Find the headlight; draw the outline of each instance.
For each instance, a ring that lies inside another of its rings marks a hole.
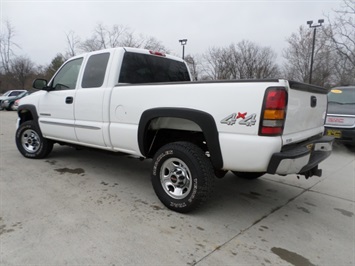
[[[5,100],[4,103],[9,103],[9,100]]]

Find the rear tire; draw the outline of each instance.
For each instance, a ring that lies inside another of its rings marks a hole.
[[[240,172],[232,171],[234,175],[236,175],[238,177],[249,180],[253,180],[258,178],[264,175],[266,173],[262,172]]]
[[[215,179],[212,165],[210,161],[206,156],[202,149],[195,145],[187,142],[175,142],[166,145],[159,149],[153,158],[153,162],[151,178],[152,184],[156,194],[162,203],[168,208],[177,212],[184,213],[190,212],[206,202],[212,193]]]
[[[45,157],[52,151],[53,147],[53,142],[43,137],[40,130],[37,126],[33,121],[29,121],[22,123],[19,127],[16,132],[16,144],[18,149],[23,156],[29,158],[36,159],[40,159]]]

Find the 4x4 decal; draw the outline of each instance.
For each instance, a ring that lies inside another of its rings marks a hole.
[[[256,121],[256,115],[255,113],[248,116],[247,117],[247,112],[243,113],[237,112],[239,113],[234,113],[226,117],[220,121],[222,124],[233,125],[237,122],[238,119],[242,119],[239,122],[240,125],[245,125],[250,127],[251,126],[255,125]]]

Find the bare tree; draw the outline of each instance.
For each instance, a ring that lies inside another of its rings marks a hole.
[[[21,88],[21,89],[25,89],[26,88],[26,84],[28,80],[34,73],[34,64],[28,57],[20,56],[13,59],[11,66],[11,74],[14,80]]]
[[[121,37],[129,31],[128,27],[121,25],[113,25],[111,31],[108,32],[108,37],[107,35],[109,46],[112,47],[117,47],[121,45]]]
[[[335,58],[333,71],[334,79],[333,85],[348,85],[355,84],[355,68],[349,59],[340,55],[339,56]]]
[[[152,36],[142,36],[141,34],[141,38],[143,41],[139,47],[142,48],[155,51],[165,51],[163,52],[168,53],[170,52],[169,49],[164,46],[161,41],[160,41],[156,38]]]
[[[72,31],[68,32],[70,33],[66,33],[67,45],[66,57],[69,58],[74,56],[77,54],[79,45],[80,45],[80,37],[77,35]]]
[[[85,52],[88,52],[97,50],[117,47],[122,45],[123,41],[127,36],[131,32],[129,32],[128,28],[122,25],[113,25],[111,29],[101,23],[98,23],[95,28],[92,36],[84,41],[79,45],[81,50]]]
[[[305,27],[300,25],[298,33],[294,33],[287,39],[288,47],[283,52],[283,56],[286,60],[283,67],[283,71],[286,78],[303,82],[309,82],[311,57],[312,52],[313,30]],[[312,74],[313,78],[312,83],[321,86],[330,87],[335,81],[333,70],[335,66],[336,56],[331,44],[331,40],[326,36],[329,31],[329,27],[324,26],[317,31],[317,39],[315,43],[313,66]]]
[[[334,20],[329,19],[330,26],[331,30],[329,36],[332,40],[338,52],[349,60],[351,64],[355,66],[355,0],[343,0],[343,4],[342,9],[335,11],[336,15]]]
[[[199,69],[199,65],[198,61],[197,56],[190,55],[186,55],[184,59],[188,66],[191,74],[192,80],[195,81],[199,80],[199,74],[200,76]]]
[[[92,37],[85,40],[80,43],[79,48],[81,51],[86,52],[96,51],[102,49],[102,47],[98,41],[96,36],[92,36]]]
[[[239,77],[237,76],[236,78],[244,79],[253,78],[254,74],[254,72],[256,69],[258,65],[258,59],[257,59],[259,51],[259,47],[249,41],[244,40],[233,46],[232,44],[231,49],[233,50],[234,60],[235,65],[237,70],[238,70],[237,75],[239,75]]]
[[[227,48],[211,47],[213,48],[209,48],[207,52],[202,55],[204,61],[203,64],[202,70],[203,74],[202,79],[205,80],[211,80],[230,79],[230,69],[229,60],[230,56],[229,49]]]
[[[122,38],[121,43],[120,41],[119,46],[128,47],[137,48],[142,47],[142,46],[144,42],[143,38],[140,36],[135,36],[134,32],[126,32]]]
[[[337,84],[343,85],[344,84],[355,84],[355,0],[343,0],[342,6],[339,10],[335,10],[335,18],[333,19],[328,18],[330,29],[327,33],[327,36],[331,39],[335,49],[338,55],[337,60],[337,64],[335,67],[335,74],[337,77]]]
[[[280,74],[279,67],[275,62],[277,55],[270,47],[266,47],[261,49],[260,53],[258,55],[258,61],[259,63],[256,69],[254,77],[259,79],[266,78],[274,78],[279,77]]]
[[[259,79],[277,77],[279,74],[279,70],[277,65],[275,61],[277,56],[275,52],[269,47],[262,47],[256,44],[249,41],[244,40],[235,45],[230,45],[231,55],[232,53],[231,59],[233,62],[231,65],[233,73],[233,78],[244,79]]]
[[[270,47],[262,47],[249,41],[244,40],[236,44],[232,44],[228,47],[222,48],[211,48],[203,55],[204,61],[204,65],[203,70],[205,75],[203,79],[257,79],[277,77],[279,74],[279,69],[275,61],[276,54]]]
[[[300,26],[298,32],[299,33],[292,33],[290,37],[286,40],[290,46],[283,51],[283,56],[286,60],[284,67],[284,73],[287,78],[298,81],[307,82],[309,79],[309,75],[310,63],[312,48],[312,32],[304,27],[305,26]]]
[[[0,33],[0,46],[1,66],[0,71],[3,70],[5,74],[10,73],[11,69],[11,60],[14,55],[15,55],[13,50],[15,46],[16,47],[20,48],[19,47],[13,40],[15,33],[14,27],[11,25],[10,21],[6,20],[4,23],[5,25],[3,29]]]
[[[94,36],[95,34],[96,38],[100,45],[101,49],[113,48],[114,47],[120,46],[121,42],[122,36],[128,32],[128,28],[122,25],[116,25],[118,24],[113,25],[111,29],[101,23],[98,23],[94,31]]]
[[[83,52],[87,52],[94,51],[102,49],[118,47],[120,46],[127,47],[142,48],[159,51],[167,51],[163,44],[154,37],[141,35],[137,35],[131,30],[127,26],[119,25],[114,25],[110,28],[100,23],[95,27],[93,34],[90,38],[83,40],[78,46]]]

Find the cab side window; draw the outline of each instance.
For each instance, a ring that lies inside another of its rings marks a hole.
[[[66,63],[60,70],[55,77],[53,81],[52,86],[55,90],[70,90],[75,89],[80,69],[83,59],[84,58],[79,58],[74,60],[73,60]]]
[[[83,77],[82,84],[81,83],[82,88],[94,88],[101,87],[103,84],[105,76],[107,66],[110,54],[108,53],[103,53],[101,54],[97,54],[90,56],[86,65]]]

